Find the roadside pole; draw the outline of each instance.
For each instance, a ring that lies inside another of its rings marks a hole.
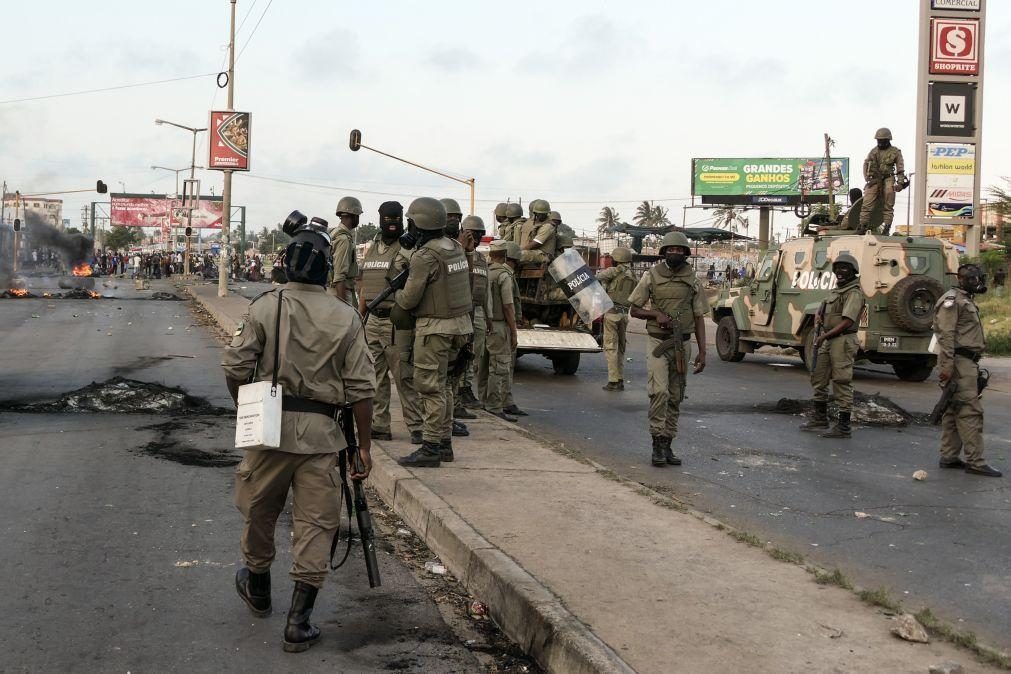
[[[228,293],[228,275],[230,271],[230,228],[232,184],[232,171],[225,169],[223,179],[224,183],[222,203],[223,209],[219,262],[218,297],[226,297]],[[227,110],[234,111],[235,24],[236,0],[230,0],[230,24],[229,59],[227,89]],[[213,142],[215,129],[211,128],[209,132],[211,134],[209,142]]]

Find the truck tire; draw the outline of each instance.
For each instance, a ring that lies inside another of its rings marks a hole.
[[[573,375],[577,372],[580,360],[580,352],[564,352],[553,355],[551,359],[555,374],[566,375]]]
[[[932,277],[921,275],[913,275],[904,278],[897,282],[888,295],[887,308],[889,316],[897,327],[913,332],[921,332],[930,330],[934,314],[934,305],[944,292],[942,284]]]
[[[717,326],[715,339],[717,351],[721,360],[729,362],[739,362],[744,358],[745,354],[740,348],[740,333],[734,321],[733,317],[728,315],[721,318]]]
[[[921,382],[926,380],[930,375],[934,366],[929,360],[924,359],[909,361],[901,361],[892,363],[892,367],[897,377],[902,381],[915,382]]]

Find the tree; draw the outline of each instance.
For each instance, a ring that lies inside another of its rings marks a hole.
[[[652,203],[644,200],[637,207],[632,221],[637,225],[643,227],[650,227],[654,226],[654,220],[656,213]]]
[[[378,232],[378,227],[370,222],[363,224],[359,224],[354,231],[356,243],[365,243],[370,241],[375,237]]]
[[[742,227],[746,233],[749,223],[748,218],[744,217],[733,206],[726,206],[715,209],[713,217],[713,223],[716,227],[726,229],[733,233],[737,233]]]
[[[272,253],[279,247],[286,247],[290,241],[290,237],[278,228],[274,229],[269,229],[264,226],[256,236],[256,250],[262,255],[266,255]]]
[[[105,248],[120,251],[127,250],[131,245],[140,241],[142,237],[142,233],[139,228],[120,226],[114,226],[105,238]]]
[[[668,226],[672,224],[668,216],[669,209],[658,205],[653,207],[652,212],[652,219],[653,223],[652,226],[657,227],[661,227]]]
[[[616,227],[620,222],[620,215],[613,207],[605,206],[601,210],[599,216],[596,221],[598,224],[598,236],[608,235],[613,233]]]
[[[78,234],[82,233],[81,230],[75,227],[70,227],[65,230],[66,235],[67,234]]]

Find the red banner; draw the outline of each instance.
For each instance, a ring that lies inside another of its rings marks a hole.
[[[187,212],[182,207],[182,199],[170,199],[164,196],[144,197],[112,194],[110,199],[111,222],[113,226],[148,227],[185,227],[187,223]],[[193,210],[192,223],[193,228],[212,229],[221,229],[223,208],[221,200],[200,199],[199,208]]]
[[[251,114],[247,112],[221,111],[211,111],[209,124],[210,134],[207,169],[245,171],[249,171],[249,161]]]

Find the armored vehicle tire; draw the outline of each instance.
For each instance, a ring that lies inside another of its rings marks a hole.
[[[740,333],[736,325],[732,316],[724,316],[718,323],[715,337],[716,349],[721,360],[729,362],[739,362],[744,358],[745,354],[740,348]]]
[[[912,361],[902,361],[892,363],[892,367],[897,377],[903,381],[916,382],[921,382],[926,380],[930,375],[933,369],[933,365],[929,361],[923,360],[916,360]]]
[[[942,284],[932,277],[921,275],[912,275],[898,281],[888,295],[887,307],[889,316],[897,327],[913,332],[923,332],[931,329],[934,305],[944,292]]]
[[[580,352],[563,352],[550,356],[555,374],[566,375],[574,375],[578,369],[580,358]]]

